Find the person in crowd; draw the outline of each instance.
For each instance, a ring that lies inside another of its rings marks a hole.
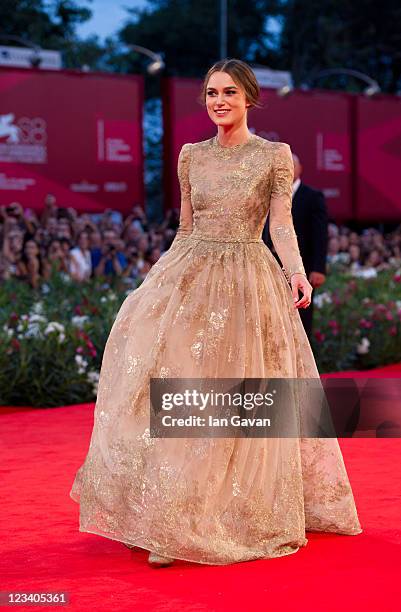
[[[102,235],[100,231],[96,228],[94,229],[90,229],[88,230],[89,234],[89,248],[91,251],[96,249],[100,249],[102,245]]]
[[[149,260],[145,260],[141,268],[138,273],[138,276],[141,281],[143,281],[146,277],[152,266],[152,265]]]
[[[385,261],[381,249],[374,248],[369,253],[366,258],[364,265],[365,268],[372,268],[378,271],[390,269],[390,264]]]
[[[114,229],[107,229],[102,232],[103,243],[101,248],[96,248],[91,251],[92,261],[92,267],[96,276],[105,275],[118,275],[120,276],[127,265],[127,261],[123,252],[118,249],[119,239]]]
[[[326,260],[326,263],[330,264],[334,264],[338,263],[343,264],[348,264],[350,260],[349,252],[343,251],[341,249],[341,243],[340,236],[332,236],[328,241],[328,248]]]
[[[9,268],[9,264],[7,259],[4,255],[4,254],[0,252],[0,283],[8,280],[11,278],[11,274]]]
[[[39,244],[34,240],[29,238],[25,243],[21,260],[21,274],[20,278],[27,281],[34,289],[38,288],[43,271],[43,266],[41,258]]]
[[[360,270],[363,268],[360,245],[350,242],[349,247],[349,269],[352,273]]]
[[[398,244],[394,244],[391,248],[391,253],[389,259],[389,264],[393,267],[397,267],[401,266],[401,246],[397,245]]]
[[[18,228],[5,233],[3,244],[3,254],[7,262],[8,268],[10,275],[16,278],[20,278],[22,274],[20,263],[21,261],[23,250],[23,233]]]
[[[81,282],[89,280],[92,275],[92,262],[88,231],[84,230],[79,233],[77,240],[77,246],[73,247],[70,252],[69,271],[72,279],[76,281]]]
[[[53,271],[61,272],[67,274],[68,274],[68,261],[66,257],[62,247],[61,242],[58,238],[52,238],[48,246],[47,250],[46,255],[43,261],[43,277],[46,281],[49,280]]]
[[[139,262],[139,256],[137,248],[135,242],[131,242],[127,247],[125,251],[125,255],[127,260],[127,266],[123,271],[122,276],[128,278],[135,279],[139,278],[140,270],[143,264],[143,261]]]

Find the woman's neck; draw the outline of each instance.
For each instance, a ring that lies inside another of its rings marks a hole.
[[[218,126],[218,130],[217,135],[218,140],[221,145],[226,147],[235,146],[241,144],[245,142],[250,138],[251,134],[246,123],[239,126]]]

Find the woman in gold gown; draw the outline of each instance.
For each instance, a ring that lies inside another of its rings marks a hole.
[[[287,555],[306,545],[306,530],[354,535],[361,532],[351,488],[337,438],[151,438],[149,424],[149,378],[320,378],[297,308],[310,304],[312,288],[306,277],[291,216],[293,165],[289,144],[269,141],[247,130],[247,109],[258,104],[259,87],[250,66],[234,58],[214,64],[204,79],[203,96],[209,116],[219,129],[215,137],[181,147],[178,163],[181,197],[180,225],[172,245],[151,269],[143,283],[126,297],[114,322],[104,350],[91,439],[87,456],[76,474],[70,494],[80,505],[80,531],[93,533],[150,551],[149,562],[156,567],[170,564],[176,559],[215,565]],[[260,238],[268,213],[271,237],[283,269]]]

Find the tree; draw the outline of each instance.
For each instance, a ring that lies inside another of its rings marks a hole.
[[[44,48],[62,51],[64,60],[64,65],[71,68],[80,67],[85,63],[94,67],[105,52],[97,37],[90,37],[85,40],[80,40],[76,33],[76,27],[91,18],[91,10],[81,3],[90,4],[92,0],[84,0],[80,2],[73,0],[54,0],[46,2],[45,0],[2,0],[0,4],[0,14],[1,34],[17,36]]]
[[[197,77],[205,72],[211,64],[219,59],[219,2],[211,0],[149,0],[146,7],[139,9],[127,9],[129,16],[128,21],[118,34],[121,42],[141,45],[163,54],[166,65],[165,74]],[[266,17],[277,14],[280,6],[279,0],[233,0],[229,2],[228,21],[228,55],[250,61],[262,58],[268,64],[271,52],[267,37]],[[144,58],[125,55],[114,60],[117,69],[128,63],[134,71],[143,68]]]
[[[376,80],[384,91],[395,93],[401,86],[401,6],[398,0],[383,0],[379,3],[375,0],[309,0],[305,3],[301,0],[288,0],[282,7],[283,28],[280,46],[280,53],[283,63],[287,65],[293,74],[294,81],[297,86],[311,78],[321,70],[328,68],[342,68],[355,69],[365,73]],[[361,85],[347,81],[330,80],[319,83],[327,87],[360,90]]]

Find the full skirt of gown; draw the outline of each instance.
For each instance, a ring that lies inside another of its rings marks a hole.
[[[319,378],[315,360],[287,281],[271,251],[260,239],[236,242],[189,237],[173,244],[152,268],[142,284],[126,297],[114,322],[104,350],[94,417],[94,424],[87,456],[76,474],[70,494],[80,505],[80,531],[96,534],[173,558],[214,565],[281,556],[295,552],[307,543],[306,531],[321,531],[353,535],[361,532],[352,491],[337,438],[151,438],[149,426],[149,379],[154,378]]]

